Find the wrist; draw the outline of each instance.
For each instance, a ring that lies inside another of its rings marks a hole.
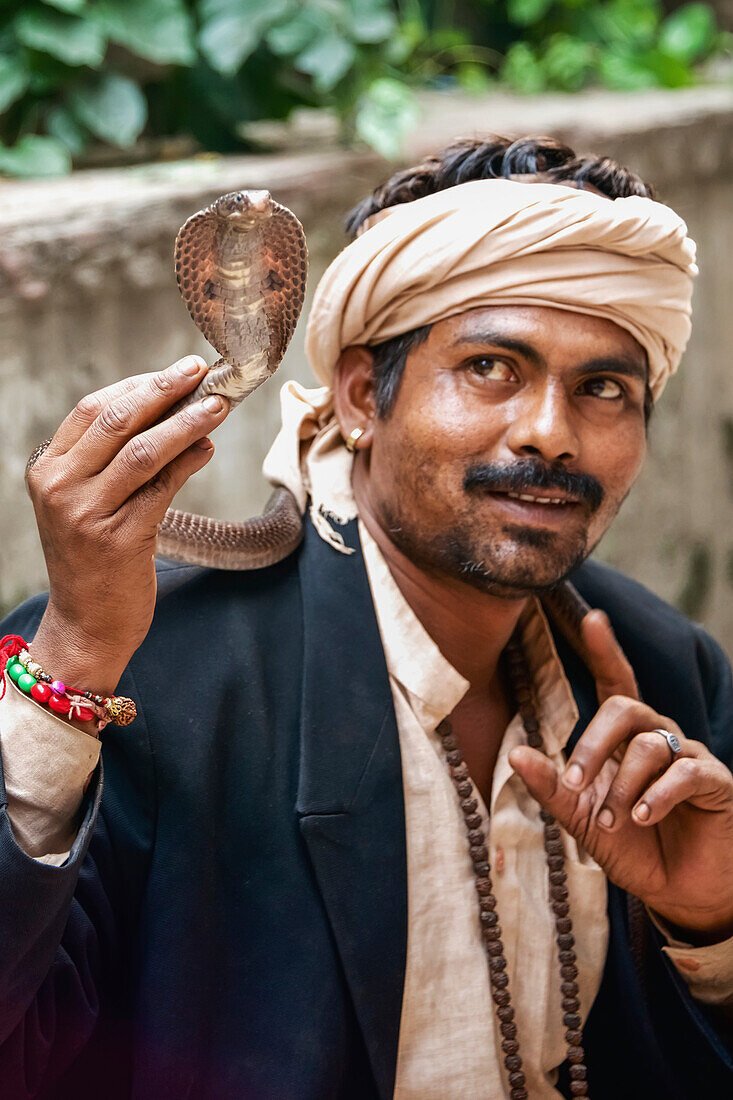
[[[678,941],[689,944],[694,947],[700,947],[722,942],[733,937],[733,909],[724,913],[701,913],[697,911],[682,911],[678,910],[666,911],[653,906],[653,911],[665,924],[669,935]]]
[[[34,659],[56,678],[83,690],[90,690],[100,695],[112,695],[131,656],[117,649],[114,653],[102,645],[78,625],[64,620],[49,606],[33,639],[27,639],[29,649]]]

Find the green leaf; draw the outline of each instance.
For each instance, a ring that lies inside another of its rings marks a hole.
[[[162,64],[172,64],[192,65],[196,58],[193,36],[193,22],[184,0],[99,0],[92,12],[97,24],[111,40],[124,46],[138,56]]]
[[[566,91],[577,91],[583,86],[593,67],[595,56],[595,49],[590,44],[566,34],[556,34],[551,37],[542,60],[542,64],[549,86]]]
[[[201,24],[199,43],[201,51],[210,66],[219,72],[227,74],[234,73],[260,44],[267,29],[285,15],[292,6],[291,0],[249,0],[245,3],[240,0],[200,0],[199,13]]]
[[[536,94],[546,89],[547,83],[544,69],[528,44],[520,41],[513,44],[507,52],[501,74],[504,81],[514,90],[523,94]]]
[[[355,129],[358,136],[387,159],[396,159],[401,153],[406,136],[418,123],[419,111],[411,90],[398,80],[383,77],[373,82],[360,99],[355,118]]]
[[[21,138],[11,147],[0,146],[0,172],[16,177],[39,177],[63,175],[71,170],[71,159],[67,149],[52,137],[28,134]]]
[[[65,107],[55,106],[49,112],[46,119],[46,129],[48,133],[65,147],[72,156],[78,156],[85,150],[89,137],[88,133]]]
[[[691,3],[677,10],[665,20],[662,26],[658,44],[663,52],[684,62],[690,64],[701,59],[712,49],[716,39],[716,22],[714,12],[708,4],[698,3]]]
[[[80,12],[85,6],[86,0],[41,0],[44,4],[51,6],[65,12],[74,14]]]
[[[104,141],[122,148],[132,145],[143,130],[147,117],[147,103],[142,93],[133,81],[118,74],[108,73],[92,84],[74,89],[68,95],[69,106],[75,117],[97,137]]]
[[[58,12],[30,9],[19,13],[13,23],[18,40],[28,48],[49,54],[70,66],[87,66],[95,68],[101,65],[105,55],[106,39],[101,29],[91,22]]]
[[[494,83],[486,67],[475,63],[465,63],[457,66],[456,75],[459,86],[470,94],[480,94],[490,89]]]
[[[617,90],[639,90],[659,85],[655,75],[638,56],[619,53],[611,49],[602,54],[599,61],[599,74],[602,81],[607,87]]]
[[[386,40],[392,35],[396,27],[396,18],[384,0],[350,0],[350,10],[348,22],[351,35],[356,42],[367,44],[375,44]]]
[[[329,31],[330,27],[329,21],[322,13],[309,8],[301,8],[284,23],[279,23],[268,30],[266,37],[268,47],[277,55],[293,55],[301,52],[320,35]]]
[[[552,6],[554,0],[508,0],[507,7],[507,14],[512,23],[522,26],[527,26],[537,22],[546,14]]]
[[[312,75],[316,88],[322,91],[331,90],[350,69],[356,57],[356,50],[353,44],[336,33],[332,33],[319,39],[295,58],[294,65],[298,70]]]
[[[4,111],[24,93],[28,86],[30,78],[30,74],[18,56],[1,56],[0,61],[0,112]]]

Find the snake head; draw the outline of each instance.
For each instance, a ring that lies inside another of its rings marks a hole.
[[[259,220],[272,216],[273,206],[269,190],[244,190],[225,194],[215,201],[211,209],[217,217],[227,220],[234,226],[240,227],[237,223],[241,223],[241,228],[250,225]]]

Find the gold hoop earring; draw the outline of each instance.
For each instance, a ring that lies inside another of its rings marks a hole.
[[[345,441],[346,450],[353,454],[356,450],[356,445],[361,437],[364,435],[364,429],[357,427],[350,432],[348,437]]]

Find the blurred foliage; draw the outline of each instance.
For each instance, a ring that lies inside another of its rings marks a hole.
[[[679,87],[695,82],[695,65],[729,46],[731,37],[720,33],[709,5],[693,1],[666,17],[659,0],[0,0],[0,172],[23,177],[63,173],[99,143],[126,150],[143,137],[189,136],[202,149],[225,152],[243,148],[243,127],[259,119],[283,119],[297,106],[327,107],[338,115],[345,140],[361,139],[388,156],[397,155],[402,139],[417,118],[414,89],[449,85],[478,92],[500,83],[518,92],[577,91],[591,83],[630,90],[654,86]]]

